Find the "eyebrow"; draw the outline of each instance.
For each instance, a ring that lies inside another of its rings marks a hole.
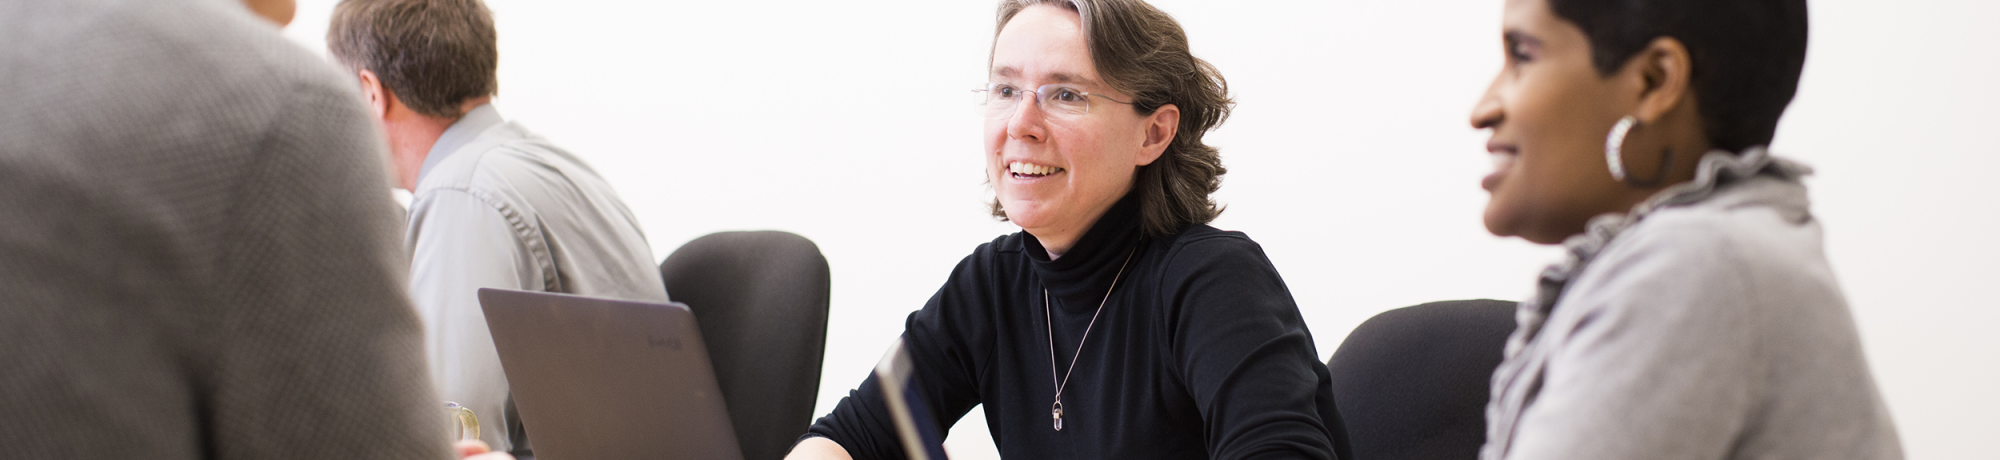
[[[1503,41],[1506,47],[1511,49],[1518,45],[1527,45],[1542,46],[1542,40],[1519,30],[1507,30],[1503,32]]]
[[[1055,72],[1047,75],[1046,78],[1049,83],[1067,83],[1093,85],[1097,83],[1093,80],[1078,75],[1065,72]],[[1021,77],[1021,73],[1018,68],[1003,66],[992,69],[992,74],[995,76],[1011,78],[1017,78]]]

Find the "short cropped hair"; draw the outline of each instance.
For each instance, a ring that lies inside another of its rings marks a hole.
[[[1141,115],[1149,115],[1168,103],[1177,106],[1181,115],[1176,135],[1159,159],[1138,169],[1133,192],[1139,194],[1143,233],[1152,236],[1175,234],[1187,225],[1209,223],[1223,211],[1211,198],[1226,171],[1221,163],[1218,149],[1204,143],[1202,137],[1226,120],[1234,104],[1227,94],[1227,82],[1213,65],[1191,54],[1186,34],[1175,19],[1141,0],[1003,0],[999,6],[995,38],[1014,16],[1032,5],[1053,5],[1079,13],[1087,47],[1096,70],[1110,86],[1133,97],[1132,107]],[[990,203],[992,214],[1003,221],[1007,217],[998,201]]]
[[[1683,43],[1691,54],[1691,82],[1705,133],[1713,147],[1734,152],[1772,142],[1779,119],[1795,94],[1806,54],[1808,22],[1806,0],[1547,0],[1554,14],[1578,26],[1589,39],[1594,65],[1601,75],[1611,75],[1658,37],[1672,37]]]
[[[351,72],[366,70],[374,73],[386,89],[394,94],[406,105],[420,114],[442,118],[456,118],[462,115],[460,106],[467,100],[497,93],[497,38],[491,13],[480,0],[343,0],[336,7],[326,36],[331,55]]]

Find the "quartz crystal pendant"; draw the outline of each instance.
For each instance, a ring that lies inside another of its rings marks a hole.
[[[1059,401],[1052,404],[1052,412],[1053,426],[1054,430],[1059,431],[1063,430],[1063,411],[1061,403]]]

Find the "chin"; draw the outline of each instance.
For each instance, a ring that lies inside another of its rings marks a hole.
[[[1540,232],[1523,222],[1527,218],[1515,212],[1489,204],[1483,217],[1484,226],[1491,234],[1501,237],[1518,237],[1534,243],[1547,245],[1561,243],[1567,236],[1549,238],[1546,232]]]
[[[1034,228],[1039,228],[1045,226],[1044,215],[1040,213],[1028,212],[1018,212],[1007,210],[1008,221],[1024,230]]]
[[[1512,224],[1507,217],[1506,212],[1498,208],[1496,203],[1490,201],[1482,216],[1482,222],[1487,230],[1495,236],[1506,237],[1516,236]]]
[[[1044,209],[1036,203],[1024,201],[1012,201],[1004,199],[1000,201],[1009,222],[1023,229],[1038,228],[1045,226],[1050,214],[1048,210]]]
[[[1516,236],[1533,243],[1545,245],[1558,245],[1564,242],[1568,236],[1552,237],[1545,234],[1521,234]]]

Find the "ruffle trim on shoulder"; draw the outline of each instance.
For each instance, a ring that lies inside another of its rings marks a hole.
[[[1569,282],[1617,236],[1660,208],[1689,205],[1708,199],[1722,186],[1760,175],[1795,181],[1812,173],[1812,169],[1804,164],[1770,155],[1765,147],[1751,147],[1740,154],[1720,150],[1710,151],[1701,158],[1694,180],[1668,187],[1625,213],[1609,213],[1590,218],[1584,232],[1570,237],[1564,241],[1565,252],[1562,260],[1547,267],[1539,274],[1535,297],[1521,303],[1517,312],[1517,329],[1506,345],[1505,356],[1511,357],[1519,353],[1535,335]]]

